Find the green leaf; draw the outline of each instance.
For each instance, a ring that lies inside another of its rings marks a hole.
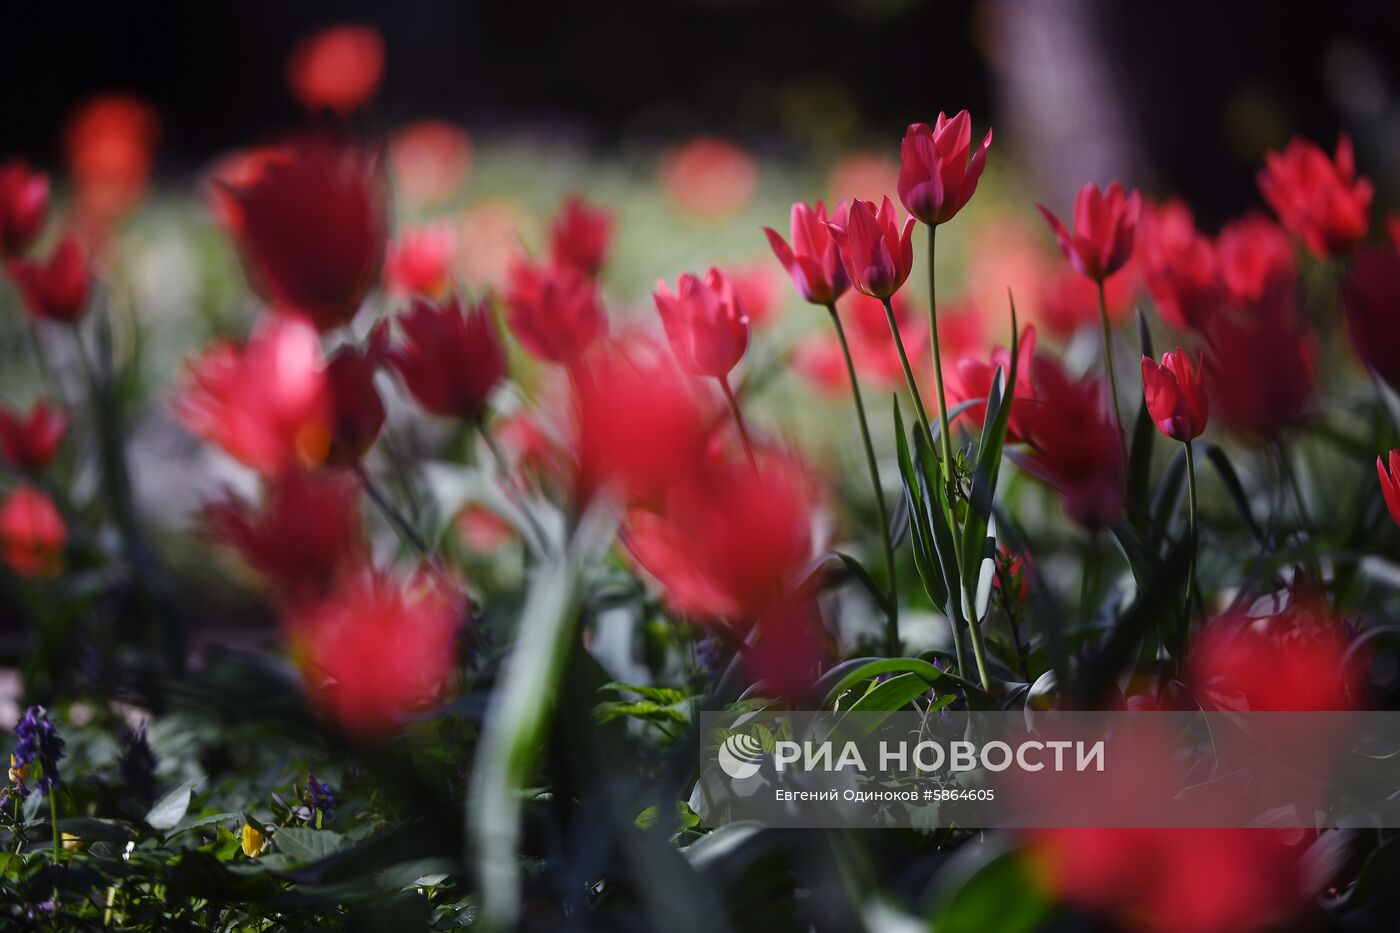
[[[1144,393],[1140,393],[1140,405],[1135,423],[1128,464],[1127,495],[1127,510],[1129,519],[1140,534],[1148,534],[1151,464],[1157,431],[1146,405]],[[1143,310],[1139,307],[1137,314],[1142,355],[1149,358],[1153,357],[1151,340]]]
[[[341,834],[328,830],[319,830],[302,827],[285,827],[278,830],[272,838],[277,850],[302,863],[309,863],[322,860],[346,848],[349,844]]]
[[[911,537],[913,541],[915,564],[926,593],[935,606],[942,607],[948,602],[948,595],[941,568],[938,564],[925,506],[922,481],[913,464],[897,396],[893,396],[893,417],[897,441],[897,455],[905,492],[905,500],[910,518]]]
[[[1227,493],[1257,541],[1261,544],[1268,542],[1266,536],[1253,517],[1247,494],[1227,454],[1215,444],[1204,444],[1205,452],[1208,460],[1214,467]]]
[[[920,425],[915,424],[915,453],[919,468],[916,472],[924,505],[924,517],[930,530],[936,564],[942,575],[943,589],[946,596],[941,608],[954,624],[961,628],[963,620],[961,592],[962,586],[956,557],[954,532],[951,524],[949,507],[944,491],[938,463]]]
[[[980,591],[985,587],[989,596],[991,581],[990,574],[982,584],[985,543],[990,522],[1009,420],[1014,401],[1018,367],[1019,338],[1016,312],[1013,298],[1010,309],[1012,333],[1010,352],[1010,372],[1005,374],[999,367],[993,380],[988,399],[963,537],[961,554],[964,562],[962,577],[973,603],[965,608],[969,621],[975,623],[980,615],[979,608],[985,605]]]
[[[630,684],[615,682],[609,682],[598,688],[598,692],[608,691],[620,694],[627,693],[632,693],[659,704],[666,705],[675,704],[686,700],[690,697],[681,690],[673,688]]]
[[[828,690],[823,701],[823,708],[831,707],[840,696],[859,684],[886,673],[912,673],[923,679],[927,685],[926,689],[943,687],[947,689],[960,688],[965,691],[982,695],[979,687],[951,673],[943,671],[928,662],[918,658],[893,658],[871,661],[855,668],[847,673]]]
[[[163,831],[172,829],[178,825],[188,809],[196,782],[190,781],[181,784],[160,798],[146,815],[145,820],[152,828]]]
[[[1013,849],[994,856],[979,867],[957,886],[946,890],[934,901],[929,914],[930,928],[941,933],[983,933],[992,929],[1002,933],[1031,933],[1050,913],[1051,905],[1040,892],[1042,887],[1032,875],[1022,851]]]

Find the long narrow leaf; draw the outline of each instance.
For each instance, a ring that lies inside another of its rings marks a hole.
[[[1157,431],[1147,408],[1144,395],[1139,392],[1139,410],[1135,422],[1128,464],[1127,495],[1127,511],[1129,519],[1140,534],[1147,535],[1149,531],[1150,473]],[[1142,355],[1151,358],[1153,354],[1150,335],[1142,309],[1137,310]]]

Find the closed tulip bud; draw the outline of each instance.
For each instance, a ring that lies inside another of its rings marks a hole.
[[[1356,175],[1352,145],[1349,137],[1343,135],[1339,138],[1334,161],[1316,144],[1299,137],[1291,138],[1282,153],[1270,153],[1265,156],[1265,166],[1257,175],[1258,186],[1263,197],[1289,231],[1301,240],[1313,254],[1324,259],[1348,255],[1364,238],[1369,227],[1369,211],[1373,194],[1372,182]]]
[[[506,302],[512,312],[507,321],[509,328],[528,353],[542,360],[571,366],[576,364],[593,343],[607,333],[607,320],[597,294],[597,284],[571,267],[535,265],[518,261],[511,267]]]
[[[988,131],[979,148],[969,157],[971,142],[971,119],[966,109],[950,120],[941,112],[933,128],[923,123],[909,125],[901,147],[901,168],[897,185],[899,197],[910,214],[925,224],[936,225],[952,219],[966,204],[974,193],[985,164],[986,155],[993,133]]]
[[[913,264],[912,241],[914,218],[909,216],[901,228],[897,221],[896,212],[889,198],[885,197],[878,209],[874,203],[857,199],[850,205],[846,225],[827,222],[840,250],[840,255],[850,280],[857,291],[874,298],[887,299],[897,292],[907,279]]]
[[[576,195],[568,198],[550,230],[551,259],[557,264],[571,267],[590,277],[596,275],[605,262],[611,243],[614,218],[611,211],[590,206],[580,197]]]
[[[0,408],[0,453],[9,464],[22,470],[37,471],[49,465],[68,427],[68,418],[64,413],[40,401],[26,415]]]
[[[7,563],[21,576],[43,579],[57,576],[62,569],[64,548],[67,542],[67,532],[62,517],[48,496],[32,486],[22,485],[12,491],[0,507],[0,548]]]
[[[1388,465],[1385,457],[1378,457],[1376,463],[1381,489],[1386,506],[1393,520],[1400,526],[1400,450],[1390,450],[1388,457]]]
[[[1073,235],[1056,215],[1043,206],[1037,205],[1053,232],[1064,256],[1075,270],[1092,280],[1101,281],[1125,265],[1132,255],[1136,230],[1141,210],[1141,198],[1137,191],[1127,192],[1121,184],[1114,182],[1103,192],[1090,182],[1082,188],[1075,202]]]
[[[388,348],[387,324],[381,323],[372,331],[368,346],[364,350],[348,345],[337,352],[326,367],[326,385],[330,415],[330,443],[325,463],[345,466],[357,462],[377,440],[386,418],[385,406],[375,385],[375,374],[386,357]]]
[[[838,226],[845,227],[847,209],[844,203],[838,205],[829,218],[825,204],[819,200],[813,208],[801,202],[792,204],[790,221],[791,245],[771,228],[763,228],[772,250],[789,275],[799,294],[807,302],[823,305],[836,301],[849,288],[850,282],[835,239],[828,225],[828,219]]]
[[[724,378],[741,359],[748,345],[750,329],[748,317],[728,279],[717,268],[711,268],[702,280],[688,273],[680,275],[674,294],[663,280],[658,282],[653,297],[675,356],[687,370],[697,375]]]
[[[412,395],[425,410],[438,416],[474,420],[485,412],[491,392],[505,378],[508,361],[487,300],[465,314],[457,297],[443,303],[434,303],[419,299],[407,312],[398,315],[398,322],[406,341],[391,350],[389,358]]]
[[[58,245],[47,261],[29,260],[15,260],[10,263],[9,272],[21,291],[27,308],[37,318],[72,324],[80,319],[86,311],[90,280],[90,272],[85,258],[75,239],[66,236]]]
[[[0,165],[0,257],[18,257],[31,245],[42,229],[49,202],[49,183],[47,175],[41,172],[33,172],[23,160],[15,159]]]
[[[227,208],[235,219],[234,230],[250,282],[280,309],[293,310],[307,316],[322,333],[349,322],[369,292],[378,284],[385,254],[388,218],[387,182],[382,162],[355,147],[317,139],[299,144],[273,156],[246,186],[230,187]]]
[[[1194,366],[1185,352],[1179,349],[1165,353],[1159,365],[1146,355],[1142,359],[1142,377],[1146,407],[1155,424],[1164,435],[1184,443],[1194,439],[1204,431],[1209,415],[1209,403],[1204,387],[1202,370],[1198,366]]]
[[[1353,348],[1358,358],[1393,387],[1400,387],[1400,255],[1390,248],[1369,248],[1358,253],[1342,285],[1342,292],[1348,330]]]

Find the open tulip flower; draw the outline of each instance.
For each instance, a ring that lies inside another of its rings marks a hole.
[[[764,230],[774,254],[787,272],[799,294],[806,302],[828,305],[840,298],[851,285],[835,238],[827,223],[845,227],[848,208],[843,201],[829,216],[825,204],[818,200],[813,207],[801,202],[792,204],[790,221],[791,245],[770,227]]]
[[[505,351],[488,301],[464,313],[459,298],[440,303],[419,299],[398,320],[406,340],[390,352],[389,358],[413,396],[424,409],[435,415],[473,421],[485,412],[491,392],[506,375]]]
[[[1337,258],[1352,252],[1369,230],[1369,214],[1374,188],[1368,179],[1357,176],[1351,139],[1343,134],[1338,141],[1334,160],[1315,144],[1299,137],[1292,138],[1281,153],[1268,153],[1265,157],[1265,167],[1258,172],[1258,189],[1285,227],[1302,241],[1313,254],[1321,258]]]
[[[1376,466],[1384,501],[1393,520],[1400,525],[1400,450],[1391,450],[1387,458],[1383,456],[1377,456]]]
[[[1073,216],[1074,230],[1070,231],[1056,215],[1043,206],[1038,207],[1051,229],[1066,260],[1082,275],[1099,282],[1124,266],[1131,256],[1141,208],[1141,199],[1137,191],[1128,192],[1121,184],[1115,182],[1103,191],[1091,183],[1084,185],[1076,199]]]
[[[971,140],[971,118],[965,109],[950,119],[940,113],[933,127],[921,123],[909,125],[901,147],[901,167],[897,186],[900,199],[910,214],[925,224],[936,225],[949,221],[965,206],[975,192],[992,138],[990,128],[977,150],[969,156]]]
[[[506,323],[526,351],[539,359],[568,366],[574,366],[595,341],[607,333],[607,320],[593,280],[571,266],[538,265],[518,260],[511,268],[506,302],[511,311]]]

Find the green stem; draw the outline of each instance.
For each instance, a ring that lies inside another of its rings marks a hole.
[[[868,468],[870,475],[882,535],[889,586],[887,609],[887,650],[890,656],[899,656],[900,644],[898,618],[898,596],[894,548],[885,501],[876,458],[856,372],[843,327],[833,301],[827,305],[842,351],[852,389]]]
[[[910,366],[890,300],[885,297],[882,301],[886,314],[888,323],[895,343],[907,384],[914,401],[919,422],[931,443],[933,436],[930,423],[914,376]]]
[[[1107,310],[1103,280],[1098,280],[1097,287],[1104,357],[1111,394],[1115,422],[1121,446],[1126,444],[1118,397],[1117,382],[1112,350],[1111,331]]]
[[[1182,635],[1182,651],[1177,657],[1183,656],[1191,619],[1191,610],[1195,580],[1195,571],[1198,543],[1197,485],[1192,441],[1185,441],[1189,496],[1188,505],[1188,532],[1191,549],[1189,559],[1186,587],[1185,620]]]
[[[538,542],[538,546],[542,551],[549,546],[549,539],[530,507],[526,493],[515,480],[508,467],[506,459],[485,417],[477,418],[476,426],[491,455],[503,485],[511,495]]]
[[[756,467],[757,463],[752,442],[738,401],[726,376],[717,377],[735,422],[751,464]]]
[[[935,238],[936,226],[930,225],[928,229],[928,266],[931,338],[935,377],[941,427],[941,438],[943,451],[945,483],[951,488],[954,481],[954,465],[941,359],[940,342],[938,326],[935,278]]]
[[[373,503],[394,528],[399,537],[413,548],[425,561],[433,565],[433,554],[427,543],[377,486],[363,465],[357,462],[353,469],[366,493]]]
[[[936,225],[929,225],[927,261],[928,265],[931,338],[940,420],[944,480],[950,506],[950,521],[953,531],[954,554],[960,577],[964,570],[961,554],[960,534],[956,517],[957,511],[958,492],[941,361],[940,341],[938,331],[935,265]],[[983,690],[990,690],[990,680],[986,670],[985,651],[979,621],[969,612],[968,624],[975,660]],[[961,599],[977,582],[973,580],[959,582],[963,592],[956,598]],[[963,600],[970,610],[972,600]]]

